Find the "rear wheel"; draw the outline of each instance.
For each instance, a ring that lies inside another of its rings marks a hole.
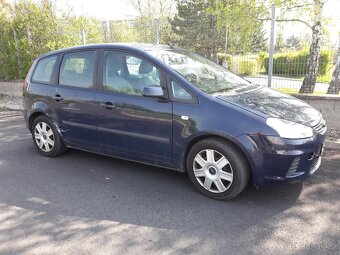
[[[209,197],[217,199],[231,199],[238,195],[246,186],[249,180],[249,175],[250,171],[248,163],[241,152],[233,145],[229,143],[223,142],[218,139],[206,139],[199,142],[192,147],[188,155],[187,162],[187,167],[189,178],[194,185],[200,192]]]
[[[41,115],[36,118],[33,122],[32,127],[32,137],[36,147],[39,152],[43,155],[49,157],[54,157],[59,155],[65,151],[66,149],[65,145],[61,141],[59,134],[51,120],[47,116]]]

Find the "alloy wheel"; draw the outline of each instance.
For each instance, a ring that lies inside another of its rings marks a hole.
[[[35,141],[38,146],[42,151],[46,152],[50,152],[53,148],[55,143],[54,134],[51,128],[47,123],[43,122],[38,122],[35,127],[34,131],[34,135]]]
[[[228,159],[221,153],[215,150],[209,149],[205,149],[196,154],[193,163],[193,172],[195,177],[202,187],[211,192],[216,193],[220,193],[224,192],[229,189],[233,181],[233,170],[231,165]]]

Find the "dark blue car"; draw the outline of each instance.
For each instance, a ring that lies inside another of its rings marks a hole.
[[[39,152],[44,156],[53,157],[62,153],[69,147],[158,166],[188,173],[190,179],[196,188],[205,195],[218,199],[229,199],[238,195],[250,181],[258,186],[268,183],[281,183],[291,181],[300,181],[312,174],[319,168],[325,137],[326,125],[320,113],[307,104],[293,97],[250,83],[218,65],[198,55],[186,50],[163,46],[106,44],[70,48],[52,52],[38,58],[34,63],[25,81],[23,94],[26,124],[32,134],[33,140]]]

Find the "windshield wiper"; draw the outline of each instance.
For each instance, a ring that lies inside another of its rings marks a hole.
[[[256,85],[249,85],[247,86],[246,86],[242,88],[236,90],[235,92],[243,92],[256,89],[260,86]]]
[[[218,93],[227,92],[233,89],[231,88],[223,88],[215,91],[209,92],[212,94]]]

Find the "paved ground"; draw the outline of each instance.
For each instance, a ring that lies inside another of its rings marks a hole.
[[[58,158],[50,159],[38,155],[28,133],[24,127],[22,117],[15,112],[1,110],[0,115],[0,254],[208,254],[339,254],[340,246],[340,151],[326,151],[322,165],[318,172],[304,183],[263,188],[259,190],[249,186],[236,200],[226,202],[216,201],[202,196],[192,188],[186,175],[154,167],[147,166],[73,150]]]

